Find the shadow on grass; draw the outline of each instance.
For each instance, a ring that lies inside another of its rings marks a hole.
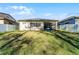
[[[62,39],[70,44],[76,48],[79,49],[79,46],[78,46],[69,40],[71,40],[73,39],[68,38],[67,36],[63,35],[60,33],[56,33],[56,35],[55,36],[61,39]],[[73,41],[74,41],[75,40],[73,40]]]
[[[6,47],[7,49],[11,43],[18,40],[18,38],[22,36],[24,34],[18,34],[17,36],[17,34],[14,36],[12,37],[14,38],[8,39],[9,41],[5,43],[5,44],[0,47],[0,50]],[[4,37],[3,38],[4,40]],[[8,37],[7,36],[7,38],[8,38]],[[6,39],[6,38],[5,37],[5,39]]]

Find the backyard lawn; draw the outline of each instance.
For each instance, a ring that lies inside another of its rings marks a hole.
[[[79,33],[73,33],[58,31],[53,31],[49,32],[45,31],[17,31],[13,32],[10,32],[0,33],[0,54],[3,55],[79,55]]]

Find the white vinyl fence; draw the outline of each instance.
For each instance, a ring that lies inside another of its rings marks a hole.
[[[0,32],[12,31],[16,30],[16,26],[14,25],[2,24],[0,24]]]
[[[60,25],[60,30],[62,30],[72,32],[79,32],[79,24],[66,24],[64,25]]]

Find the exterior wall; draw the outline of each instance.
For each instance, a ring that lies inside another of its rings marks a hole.
[[[3,20],[5,19],[1,20],[0,19],[0,24],[10,24],[10,21],[8,20]]]
[[[4,24],[4,20],[0,20],[0,24]]]
[[[30,30],[43,30],[44,25],[43,22],[31,22],[34,23],[40,23],[40,26],[39,27],[33,26],[35,27],[30,27]]]
[[[30,29],[29,26],[30,28],[30,23],[28,22],[19,22],[19,30],[30,30]]]
[[[19,30],[44,30],[44,22],[19,22]],[[49,22],[52,23],[52,28],[57,30],[58,29],[58,25],[57,24],[59,23],[55,22]],[[29,25],[31,24],[29,23],[39,23],[42,24],[38,27]]]
[[[51,22],[52,24],[52,28],[57,30],[58,28],[58,24],[57,26],[58,22]]]
[[[14,25],[2,24],[0,24],[0,32],[12,31],[16,30],[16,26]]]
[[[14,22],[10,20],[6,20],[5,18],[4,23],[5,24],[15,25],[14,24]]]
[[[9,24],[10,21],[8,20],[4,20],[4,24]]]
[[[30,22],[19,22],[19,29],[22,30],[39,30],[43,29],[43,23],[42,22],[38,22],[42,24],[41,25],[40,27],[32,27],[30,26]],[[34,22],[33,22],[31,23],[36,23]]]
[[[9,21],[7,20],[0,20],[0,32],[12,31],[17,30],[19,29],[17,27],[19,26],[15,24],[13,25],[14,24],[9,24]]]
[[[15,20],[11,15],[5,13],[1,13],[0,11],[0,32],[11,31],[17,30],[18,25],[17,24]]]

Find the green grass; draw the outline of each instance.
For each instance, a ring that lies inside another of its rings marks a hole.
[[[0,33],[0,54],[3,55],[79,55],[79,36],[78,36],[79,34],[77,33],[73,33],[73,34],[71,33],[59,31],[54,31],[50,32],[44,31],[14,31],[16,32],[12,32]]]

